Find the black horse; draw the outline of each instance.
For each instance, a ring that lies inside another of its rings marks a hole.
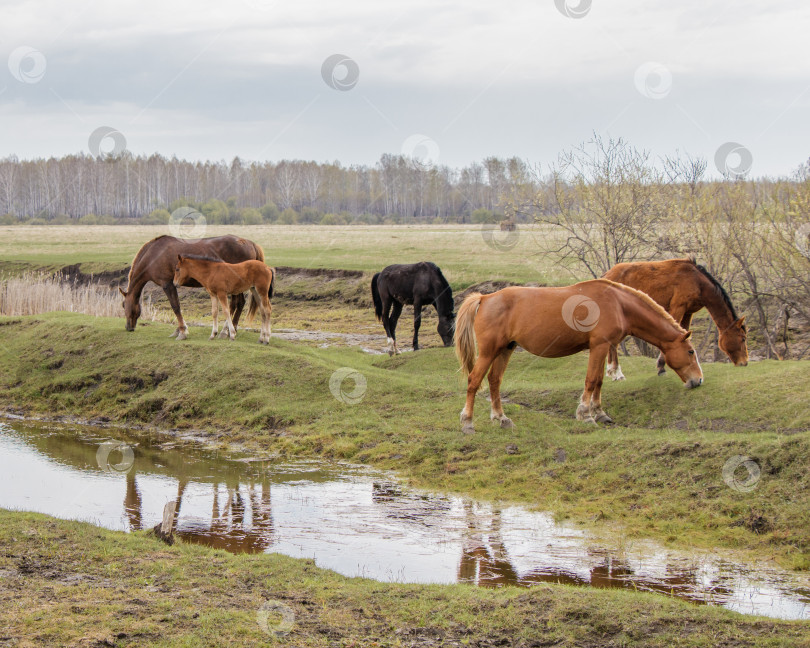
[[[451,288],[439,268],[431,262],[421,262],[414,264],[398,264],[388,266],[381,272],[374,275],[371,284],[372,295],[377,319],[382,322],[388,337],[389,354],[399,353],[396,343],[395,330],[404,304],[414,304],[414,326],[413,349],[418,350],[418,332],[420,327],[422,307],[432,304],[435,308],[439,317],[438,332],[445,346],[452,346],[455,315],[453,311],[454,305]]]

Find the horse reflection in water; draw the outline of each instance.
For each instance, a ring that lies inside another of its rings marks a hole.
[[[572,571],[557,567],[537,567],[520,575],[513,565],[503,542],[501,527],[501,510],[492,509],[490,527],[485,530],[480,526],[481,517],[473,509],[472,503],[464,503],[467,526],[463,539],[462,554],[458,569],[458,582],[487,587],[497,587],[512,585],[528,587],[540,583],[553,583],[604,588],[618,588],[657,592],[695,603],[707,604],[717,597],[724,598],[732,594],[734,590],[717,582],[706,584],[701,583],[697,569],[667,566],[665,577],[655,578],[639,575],[620,559],[605,553],[601,562],[591,567],[588,579]],[[575,560],[582,560],[583,556],[570,556]],[[593,558],[592,552],[587,558]]]
[[[272,545],[275,536],[272,514],[270,482],[265,480],[258,484],[252,481],[247,484],[247,494],[243,493],[238,480],[227,480],[224,485],[227,495],[224,499],[220,495],[220,483],[212,483],[212,508],[210,521],[197,518],[180,519],[183,499],[188,483],[187,479],[181,477],[178,482],[174,524],[175,534],[185,542],[203,545],[236,553],[262,553]],[[134,469],[126,475],[125,511],[131,530],[143,529],[142,498],[136,482],[136,475]]]

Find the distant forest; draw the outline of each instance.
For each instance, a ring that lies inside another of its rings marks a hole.
[[[113,158],[99,158],[86,155],[72,155],[59,158],[24,160],[11,157],[0,160],[0,224],[81,222],[91,224],[124,222],[165,223],[173,211],[188,204],[202,213],[210,224],[308,223],[345,224],[356,222],[371,223],[497,222],[504,217],[498,211],[503,199],[533,188],[531,169],[519,158],[502,159],[491,157],[461,169],[421,164],[418,160],[399,155],[385,155],[373,166],[295,161],[249,163],[237,158],[230,162],[192,162],[154,155],[148,157],[128,154]]]

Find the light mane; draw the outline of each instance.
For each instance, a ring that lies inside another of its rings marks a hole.
[[[637,297],[658,314],[669,322],[679,331],[684,333],[686,332],[674,318],[661,305],[656,302],[648,295],[641,291],[624,284],[605,279],[597,279],[596,281],[604,282],[633,295]]]

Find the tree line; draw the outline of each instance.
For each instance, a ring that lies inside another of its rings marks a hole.
[[[162,222],[179,206],[194,205],[213,224],[257,224],[262,222],[343,224],[353,222],[493,222],[499,219],[498,209],[505,196],[525,189],[533,183],[530,167],[518,158],[503,159],[492,157],[460,169],[430,164],[401,155],[383,155],[375,165],[342,166],[339,162],[319,163],[310,161],[246,162],[237,157],[230,162],[194,162],[156,155],[136,157],[127,152],[114,158],[75,154],[59,158],[24,160],[11,157],[0,160],[0,221],[8,225],[22,221],[110,223],[137,219],[142,222]]]

